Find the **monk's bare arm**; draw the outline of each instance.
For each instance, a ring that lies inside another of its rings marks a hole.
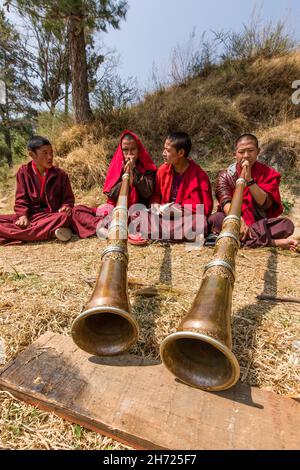
[[[251,194],[258,205],[262,207],[265,203],[267,198],[267,193],[264,191],[255,183],[249,187]]]

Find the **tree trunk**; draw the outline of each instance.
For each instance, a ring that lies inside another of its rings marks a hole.
[[[50,114],[53,118],[54,117],[55,111],[55,103],[52,103],[51,101],[50,106]]]
[[[64,108],[64,113],[67,117],[69,113],[69,82],[68,77],[65,83],[65,91]]]
[[[75,116],[75,122],[79,124],[91,122],[93,121],[93,116],[90,105],[88,90],[87,68],[84,29],[83,24],[73,17],[70,17],[70,56],[71,66],[72,88],[73,107]]]

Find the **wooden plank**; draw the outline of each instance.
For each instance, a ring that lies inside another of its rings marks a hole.
[[[300,440],[300,404],[295,400],[279,396],[271,392],[249,387],[240,383],[227,392],[209,393],[195,389],[179,382],[160,364],[154,364],[141,358],[129,354],[111,358],[99,358],[93,357],[77,348],[71,338],[48,332],[40,338],[0,371],[0,389],[9,391],[17,397],[43,409],[51,411],[71,421],[130,445],[135,448],[156,449],[298,449]]]

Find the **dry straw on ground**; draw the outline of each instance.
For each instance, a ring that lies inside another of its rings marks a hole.
[[[0,285],[1,335],[5,341],[7,360],[14,357],[47,330],[69,335],[71,324],[89,297],[92,288],[90,279],[95,277],[99,266],[100,253],[104,243],[95,238],[86,240],[75,240],[64,245],[57,242],[30,244],[25,246],[0,248],[2,254],[0,264]],[[237,278],[233,299],[233,327],[234,349],[241,366],[241,379],[250,385],[262,387],[293,398],[299,394],[299,370],[300,356],[297,348],[300,332],[299,305],[259,301],[255,297],[263,292],[280,296],[299,297],[299,255],[264,249],[256,251],[240,250],[237,262]],[[174,329],[188,309],[200,283],[203,267],[211,257],[212,251],[207,248],[197,251],[186,251],[185,245],[166,245],[154,243],[146,247],[129,247],[130,260],[129,267],[130,278],[138,279],[143,286],[157,286],[158,296],[137,295],[141,286],[130,283],[130,296],[134,312],[141,327],[139,342],[130,352],[151,358],[159,359],[159,346],[163,338]],[[18,401],[3,392],[0,396],[0,447],[17,449],[26,448],[54,449],[65,448],[123,448],[119,444],[76,426],[67,423],[63,420]],[[30,266],[27,260],[30,253]]]
[[[47,330],[70,335],[70,325],[88,299],[92,289],[91,279],[96,277],[103,243],[97,239],[79,240],[74,237],[71,243],[61,244],[57,241],[12,247],[0,248],[0,333],[6,344],[6,361],[14,357]],[[256,296],[262,293],[286,297],[300,297],[299,286],[299,255],[270,249],[252,251],[240,250],[237,261],[237,278],[233,298],[233,346],[241,367],[241,380],[251,385],[271,390],[289,397],[300,397],[300,360],[299,346],[300,330],[299,304],[258,301]],[[130,296],[135,314],[141,327],[139,342],[130,352],[158,360],[160,343],[169,332],[174,331],[179,321],[188,310],[199,285],[204,265],[211,259],[212,251],[207,248],[197,251],[187,252],[184,245],[171,245],[153,244],[146,247],[130,247],[129,275],[135,279],[139,279],[142,286],[130,283]],[[69,423],[51,414],[40,411],[13,398],[6,393],[0,393],[0,447],[14,449],[120,449],[125,447],[113,441]],[[90,202],[99,198],[100,189],[96,186],[84,193],[77,186],[77,192],[81,194],[81,202]],[[155,286],[159,295],[151,296],[136,289]],[[4,196],[2,212],[10,212],[12,208],[12,197],[8,201]],[[83,151],[88,164],[95,157],[88,153],[84,144]],[[73,152],[62,162],[72,161]],[[70,165],[71,173],[77,165]]]

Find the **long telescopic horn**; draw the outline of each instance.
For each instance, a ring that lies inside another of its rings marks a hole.
[[[109,228],[108,243],[101,256],[102,261],[95,288],[89,301],[85,308],[74,321],[71,330],[72,337],[78,347],[94,355],[105,356],[119,354],[130,348],[138,340],[139,327],[131,312],[131,307],[128,295],[128,285],[127,274],[128,258],[127,245],[128,215],[127,204],[129,189],[129,173],[124,173],[121,188],[117,204],[113,211],[112,221]]]
[[[236,181],[236,186],[229,213],[224,220],[221,232],[217,240],[212,261],[206,265],[201,285],[190,310],[179,326],[177,332],[166,337],[161,345],[160,352],[162,360],[167,369],[183,382],[201,389],[212,391],[218,391],[230,388],[237,382],[240,372],[238,361],[232,352],[231,325],[231,316],[232,294],[235,277],[235,260],[239,245],[241,208],[244,189],[247,184],[243,176]]]

